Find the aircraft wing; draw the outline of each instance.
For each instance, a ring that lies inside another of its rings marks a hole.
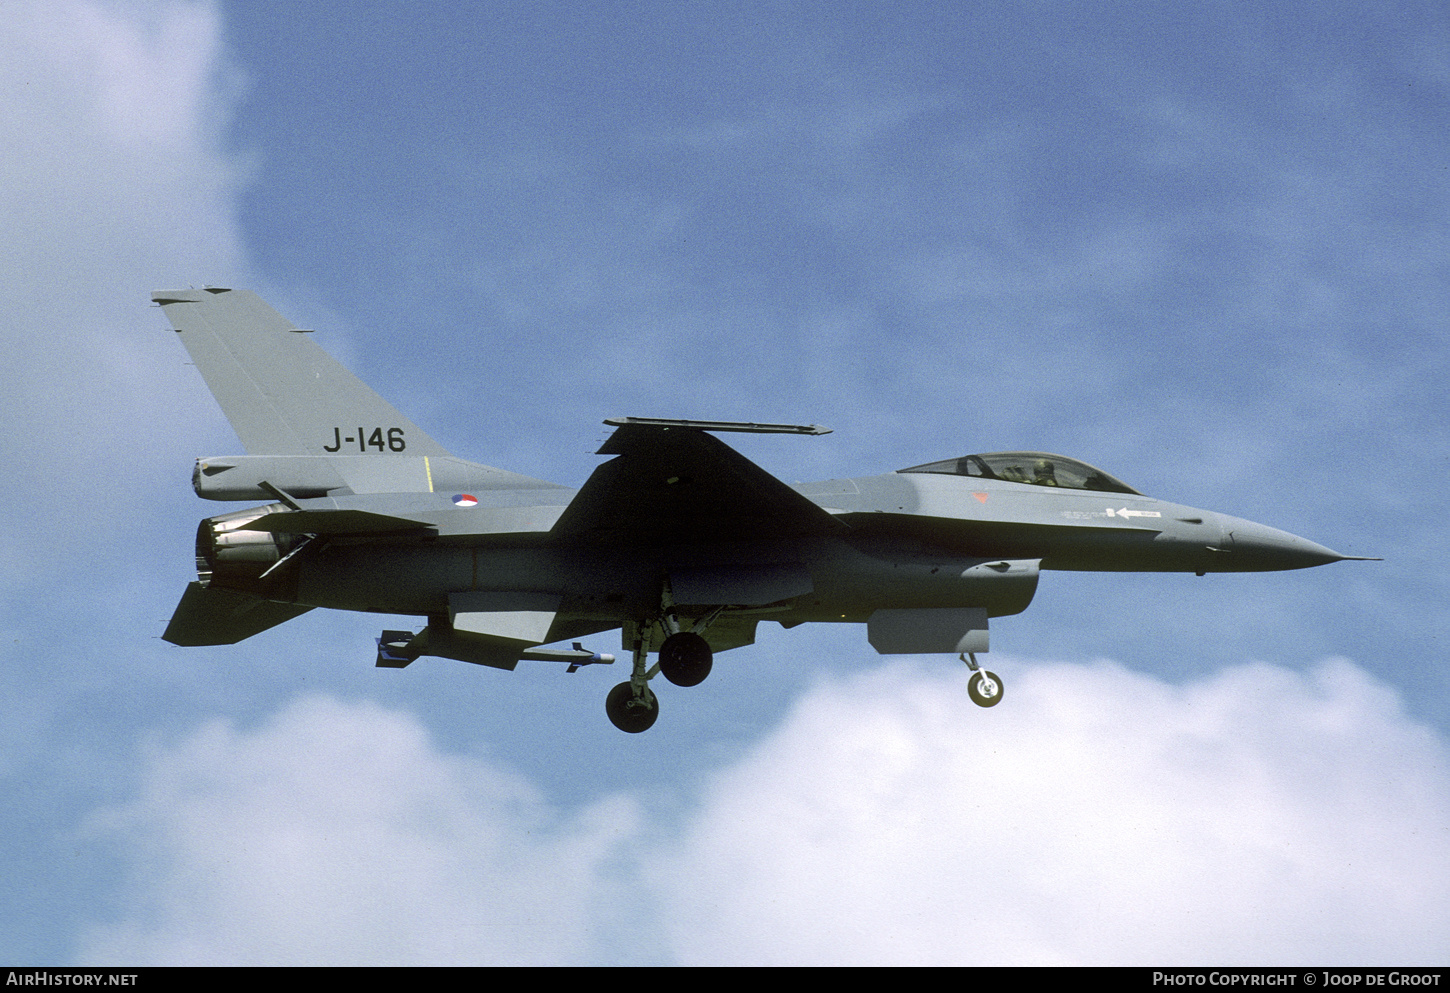
[[[790,430],[796,433],[824,433],[824,429],[800,429],[771,425],[734,425],[727,422],[642,422],[625,419],[611,436],[597,454],[617,456],[596,469],[550,531],[555,536],[590,539],[605,543],[717,542],[822,535],[846,531],[848,526],[705,431],[709,430]]]

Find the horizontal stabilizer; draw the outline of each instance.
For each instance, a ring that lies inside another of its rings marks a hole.
[[[274,602],[245,594],[203,586],[200,582],[192,582],[188,586],[163,636],[170,643],[186,647],[234,644],[310,611],[311,606]]]
[[[359,510],[301,510],[297,511],[279,511],[265,515],[247,523],[246,530],[278,533],[339,535],[352,534],[386,534],[412,532],[429,532],[435,530],[434,526],[422,521]]]

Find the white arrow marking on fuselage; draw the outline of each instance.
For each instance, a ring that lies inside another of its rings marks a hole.
[[[1106,512],[1109,517],[1118,516],[1124,518],[1142,517],[1155,518],[1161,517],[1161,513],[1154,511],[1131,510],[1126,508],[1121,508],[1116,511],[1109,507]]]

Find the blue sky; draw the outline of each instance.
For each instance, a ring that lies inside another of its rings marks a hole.
[[[15,1],[0,28],[0,199],[7,220],[0,285],[12,395],[6,411],[0,759],[5,795],[0,960],[52,963],[1444,963],[1450,945],[1450,701],[1446,515],[1450,17],[1435,3],[1229,5],[735,3],[621,5]],[[590,473],[610,415],[827,423],[831,436],[731,440],[787,481],[870,474],[973,451],[1031,448],[1077,455],[1155,496],[1265,522],[1376,562],[1255,576],[1045,574],[1030,610],[994,625],[992,662],[1008,688],[1000,708],[972,708],[956,660],[878,658],[857,628],[762,629],[758,645],[722,656],[706,685],[669,692],[654,730],[624,737],[607,724],[601,701],[618,674],[525,666],[511,675],[435,659],[395,672],[371,666],[376,617],[315,612],[236,647],[178,650],[157,637],[191,574],[194,522],[219,510],[189,492],[191,460],[240,449],[148,292],[203,283],[253,288],[460,456],[575,486]]]

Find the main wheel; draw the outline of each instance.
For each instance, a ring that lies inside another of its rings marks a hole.
[[[639,733],[649,729],[655,722],[659,714],[659,707],[656,695],[646,686],[641,698],[635,696],[632,683],[627,681],[613,687],[606,699],[606,712],[611,722],[619,729],[628,733]]]
[[[969,680],[968,687],[969,696],[976,705],[983,707],[991,707],[999,703],[1002,697],[1003,689],[1002,681],[996,674],[983,669],[973,674]]]
[[[713,653],[707,641],[700,635],[690,632],[678,632],[666,638],[659,651],[659,671],[673,684],[686,687],[697,685],[709,675],[712,668]]]

